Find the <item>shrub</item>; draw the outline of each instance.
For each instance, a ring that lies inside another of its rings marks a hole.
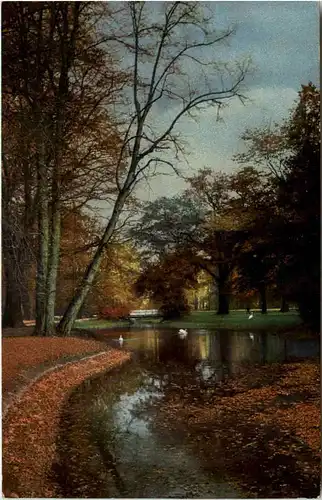
[[[123,305],[120,305],[116,306],[111,306],[103,308],[100,312],[99,316],[101,319],[110,320],[115,320],[124,319],[128,317],[130,312],[130,310],[128,306]]]
[[[164,301],[160,308],[160,312],[161,311],[165,320],[171,320],[180,319],[184,315],[190,312],[190,308],[186,298],[182,293],[173,293],[168,295],[164,299]]]

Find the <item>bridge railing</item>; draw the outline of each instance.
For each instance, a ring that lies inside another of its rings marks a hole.
[[[135,310],[130,312],[129,317],[129,318],[133,318],[148,317],[158,317],[162,316],[162,314],[159,310],[155,309],[152,309],[148,310]]]

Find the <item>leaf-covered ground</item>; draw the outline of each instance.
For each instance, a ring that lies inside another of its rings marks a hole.
[[[264,498],[293,497],[317,497],[320,489],[320,365],[306,362],[283,365],[276,364],[259,367],[250,367],[236,378],[226,381],[215,390],[205,390],[201,400],[193,391],[187,391],[187,397],[174,391],[160,409],[158,424],[176,428],[198,455],[203,457],[210,470],[221,470],[236,478],[241,486],[252,495]]]
[[[5,379],[10,381],[10,376],[14,378],[20,370],[50,360],[60,360],[63,355],[93,353],[100,351],[104,351],[94,357],[64,366],[58,370],[44,376],[39,380],[29,386],[20,399],[10,406],[3,420],[3,487],[5,496],[36,497],[56,497],[54,487],[49,478],[52,463],[55,459],[57,434],[59,428],[60,412],[65,400],[73,389],[84,380],[99,373],[113,368],[129,359],[128,353],[107,348],[99,342],[79,339],[33,338],[21,338],[17,339],[4,339],[4,347],[3,354]]]
[[[44,337],[35,337],[30,336],[26,337],[2,338],[2,380],[3,390],[7,390],[11,382],[19,376],[21,377],[27,368],[33,368],[42,364],[49,363],[64,358],[103,351],[106,349],[106,345],[100,341],[75,338],[62,338],[54,337],[50,338]]]

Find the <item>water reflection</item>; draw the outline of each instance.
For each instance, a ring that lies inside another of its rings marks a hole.
[[[73,418],[74,413],[81,417],[80,433],[83,428],[90,427],[93,439],[104,461],[106,471],[111,471],[111,478],[97,480],[102,471],[98,470],[96,479],[90,479],[100,485],[92,491],[94,497],[140,498],[244,498],[244,494],[222,476],[222,472],[216,474],[201,462],[178,432],[174,432],[166,426],[161,426],[157,416],[162,405],[167,405],[168,397],[175,393],[179,400],[183,399],[188,403],[189,399],[202,398],[207,388],[238,372],[246,364],[284,361],[294,356],[301,357],[316,355],[319,350],[319,342],[288,340],[273,334],[250,332],[229,332],[191,329],[185,339],[178,338],[177,330],[141,329],[122,330],[124,341],[123,347],[133,351],[133,361],[119,370],[100,377],[91,385],[83,384],[75,404],[80,406],[80,411],[71,411],[69,418]],[[106,341],[115,346],[120,332],[116,335],[109,331],[106,335]],[[67,448],[62,458],[67,468],[70,461]],[[90,456],[87,463],[92,464],[91,471],[97,470],[97,464]],[[72,400],[68,407],[72,408]]]
[[[276,334],[264,332],[259,332],[215,331],[204,329],[189,329],[188,336],[184,339],[179,337],[176,330],[150,329],[124,329],[123,336],[125,340],[124,347],[133,350],[138,360],[151,359],[160,363],[180,363],[186,366],[194,367],[199,376],[205,381],[212,380],[220,381],[228,376],[238,374],[240,367],[246,363],[267,363],[287,361],[292,358],[302,358],[315,356],[319,355],[319,344],[317,340],[306,340],[286,339]]]
[[[107,467],[114,470],[114,483],[108,482],[102,489],[101,495],[107,497],[113,492],[113,497],[152,498],[243,498],[242,492],[227,481],[222,475],[216,475],[206,470],[201,462],[177,434],[166,428],[161,430],[156,428],[155,417],[159,407],[153,403],[161,402],[170,388],[176,388],[182,379],[178,380],[178,371],[172,371],[179,365],[167,365],[167,369],[163,369],[160,364],[151,360],[147,362],[132,362],[125,370],[110,374],[102,382],[101,388],[98,384],[84,395],[83,405],[86,409],[85,418],[90,420],[95,443],[105,443],[100,446],[101,453],[108,456],[110,461]],[[182,373],[186,370],[181,368]]]

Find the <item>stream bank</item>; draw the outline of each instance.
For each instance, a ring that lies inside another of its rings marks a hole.
[[[248,367],[235,378],[229,380],[213,389],[205,391],[201,398],[192,391],[183,397],[173,390],[156,415],[159,425],[176,429],[181,432],[182,439],[190,443],[197,455],[201,457],[210,469],[221,470],[231,475],[243,489],[258,498],[318,498],[320,491],[320,367],[318,362],[303,362],[252,367],[251,373]]]
[[[104,352],[98,353],[77,362],[69,363],[49,373],[41,374],[41,378],[29,384],[25,391],[9,406],[2,422],[3,432],[2,436],[3,450],[2,458],[3,474],[3,492],[6,497],[12,497],[39,498],[43,497],[50,498],[56,497],[56,485],[52,479],[51,468],[56,456],[56,443],[58,434],[61,410],[71,391],[89,377],[102,372],[109,370],[129,360],[130,354],[105,347]]]
[[[319,493],[320,448],[319,431],[319,361],[315,358],[307,359],[313,354],[312,345],[307,341],[286,346],[275,335],[237,332],[224,333],[201,330],[190,331],[186,340],[179,339],[176,332],[137,330],[124,332],[124,346],[132,351],[132,362],[108,377],[97,377],[76,388],[64,409],[59,438],[59,462],[54,471],[63,497],[104,498],[178,498],[275,498],[317,497]],[[305,356],[301,361],[294,362],[295,353]],[[108,331],[107,342],[115,342]]]

